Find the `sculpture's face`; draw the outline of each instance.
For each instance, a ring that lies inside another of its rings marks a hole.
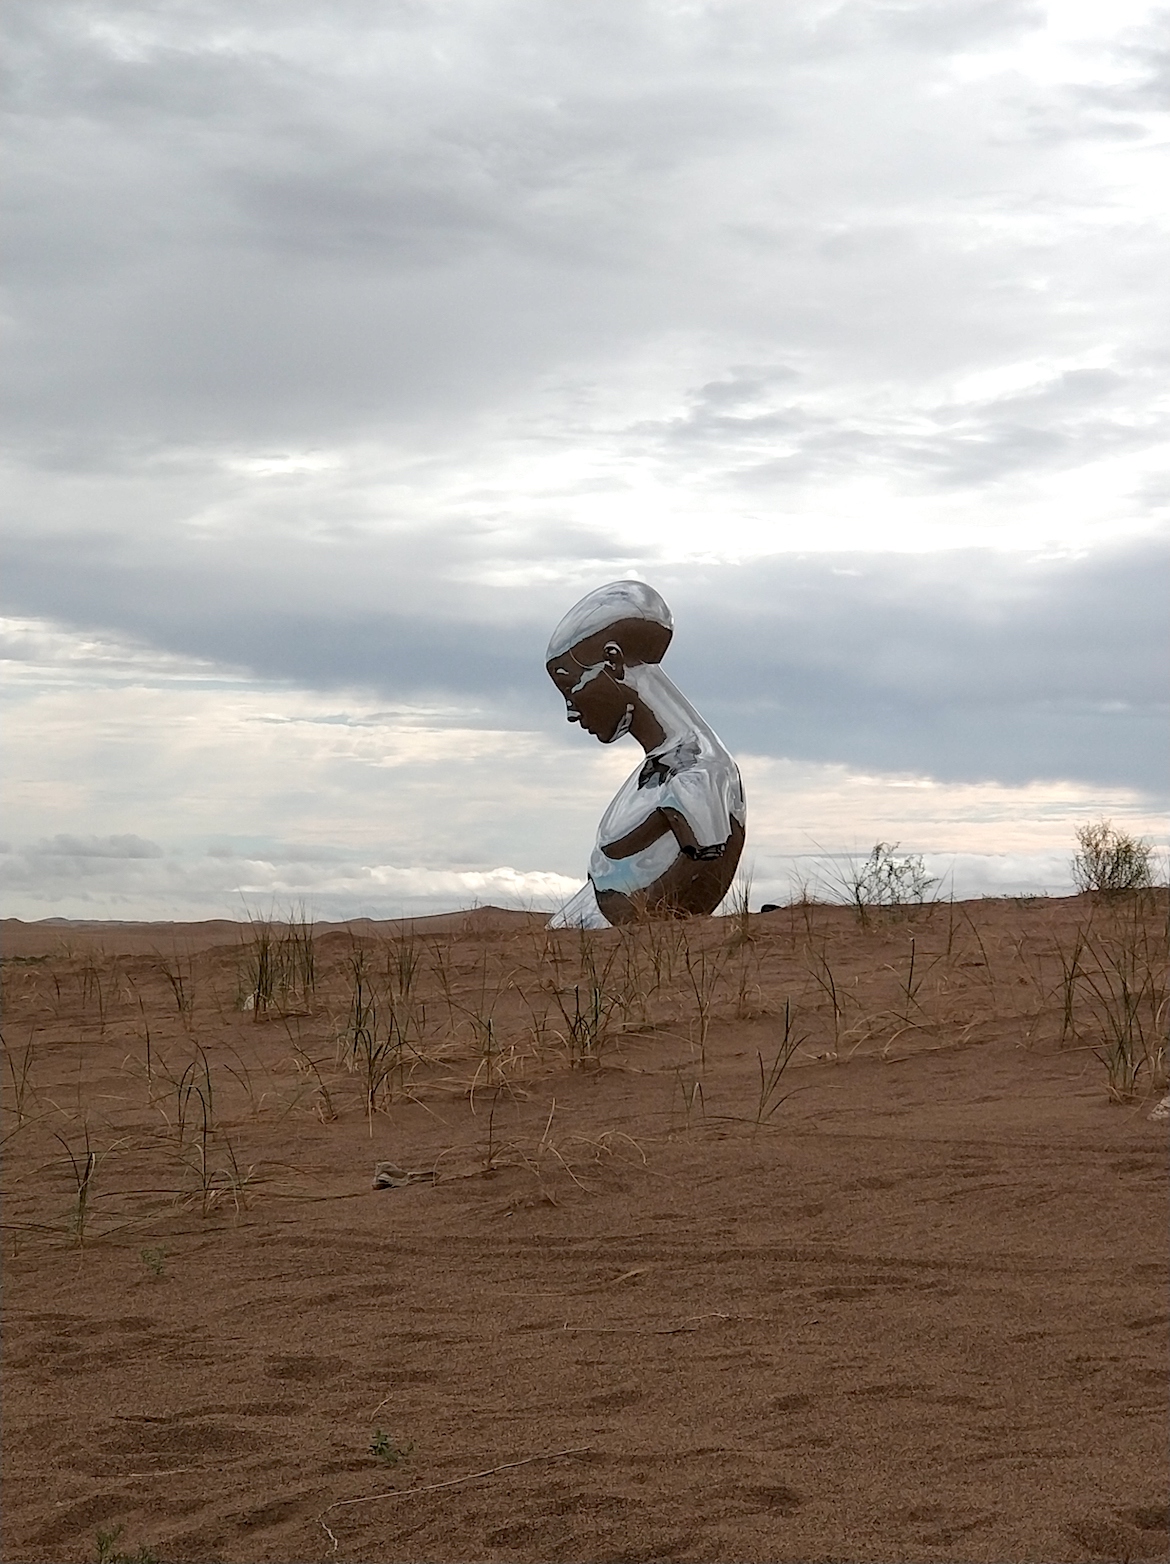
[[[612,656],[595,663],[579,662],[570,651],[546,664],[549,674],[566,701],[568,722],[577,723],[603,743],[611,743],[628,732],[636,698],[631,690],[618,681]]]

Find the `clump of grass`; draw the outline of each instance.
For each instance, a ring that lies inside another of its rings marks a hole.
[[[568,992],[558,991],[556,997],[565,1025],[565,1041],[571,1068],[598,1067],[606,1036],[612,1004],[602,987],[574,984],[571,991],[571,1000]]]
[[[754,992],[758,1001],[760,994],[759,978],[760,960],[754,937],[750,936],[733,947],[737,952],[736,973],[736,994],[735,1017],[740,1020],[748,1019],[756,1012],[748,996]]]
[[[104,1034],[106,1026],[106,1018],[109,994],[102,982],[102,975],[95,959],[91,956],[77,975],[80,992],[80,1001],[82,1012],[87,1011],[91,1000],[96,1003],[99,1022],[99,1033]]]
[[[571,1068],[598,1068],[603,1050],[610,1037],[616,1010],[628,1008],[629,996],[620,992],[615,979],[614,967],[620,952],[625,948],[621,942],[601,944],[589,931],[579,930],[578,937],[579,980],[570,987],[557,988],[554,995],[566,1029],[563,1036]]]
[[[333,1122],[339,1117],[327,1085],[321,1073],[320,1065],[323,1061],[315,1060],[299,1043],[294,1041],[294,1067],[301,1076],[311,1076],[315,1082],[314,1096],[316,1100],[315,1110],[319,1119],[323,1122]]]
[[[299,908],[290,910],[287,922],[284,946],[284,965],[291,987],[299,990],[302,1001],[307,1003],[316,989],[316,967],[313,922],[302,903]]]
[[[291,908],[285,921],[248,912],[250,934],[245,950],[242,1007],[253,1011],[256,1020],[277,1003],[291,998],[306,1006],[311,1003],[317,982],[313,923],[303,906]]]
[[[496,1164],[504,1149],[500,1141],[496,1138],[494,1126],[496,1109],[498,1105],[501,1088],[497,1086],[493,1093],[489,1111],[481,1161],[482,1170],[486,1174],[494,1173]]]
[[[145,1072],[149,1090],[153,1082],[152,1036],[148,1012],[140,990],[132,978],[128,978],[129,986],[138,1006],[142,1021],[145,1052]]]
[[[1060,988],[1062,1005],[1061,1029],[1060,1040],[1062,1044],[1076,1035],[1076,1002],[1078,982],[1083,977],[1082,964],[1085,953],[1085,931],[1078,923],[1071,946],[1066,949],[1062,943],[1056,943],[1056,952],[1061,968]]]
[[[171,989],[177,1012],[187,1022],[190,1018],[194,1004],[195,990],[193,961],[189,953],[184,957],[176,947],[170,959],[158,955],[158,967],[165,977]]]
[[[394,1467],[409,1459],[414,1449],[413,1442],[400,1443],[379,1427],[374,1433],[369,1444],[369,1453],[385,1465]]]
[[[552,1027],[552,1011],[557,992],[555,983],[538,983],[534,986],[517,986],[517,993],[529,1016],[529,1028],[535,1053],[539,1057],[545,1053]]]
[[[604,1131],[597,1138],[572,1133],[557,1141],[552,1133],[557,1104],[553,1097],[540,1140],[533,1145],[512,1144],[510,1161],[526,1169],[536,1181],[536,1199],[554,1206],[558,1204],[552,1180],[563,1174],[578,1189],[585,1193],[592,1192],[578,1172],[584,1173],[584,1162],[596,1167],[604,1159],[631,1160],[627,1152],[632,1151],[644,1166],[646,1161],[645,1154],[635,1140],[621,1131]]]
[[[636,1024],[650,1025],[651,1004],[658,991],[658,978],[649,955],[648,920],[618,926],[616,934],[620,968],[615,977],[615,989],[618,996],[618,1007],[626,1020],[636,1017]]]
[[[941,957],[935,957],[925,971],[918,959],[916,938],[911,937],[907,971],[905,978],[899,978],[899,987],[902,998],[902,1005],[900,1017],[904,1025],[908,1027],[914,1024],[911,1013],[914,1008],[923,1013],[918,996],[926,976]]]
[[[140,1259],[150,1276],[154,1279],[159,1280],[165,1276],[165,1265],[168,1253],[164,1245],[155,1247],[145,1247],[140,1250]]]
[[[751,928],[750,904],[753,876],[749,869],[738,874],[727,899],[726,914],[731,924],[730,942],[733,948],[751,941],[754,937]]]
[[[753,1013],[748,997],[758,973],[759,957],[756,948],[756,938],[751,925],[750,903],[753,877],[749,870],[738,875],[727,900],[725,915],[731,925],[726,947],[737,959],[736,1003],[735,1014],[737,1019],[746,1019]]]
[[[347,960],[350,983],[350,996],[347,1014],[339,1035],[338,1045],[347,1068],[361,1077],[365,1109],[371,1137],[373,1114],[392,1093],[394,1076],[401,1076],[403,1039],[392,1007],[386,1007],[390,1018],[385,1023],[380,1016],[380,1000],[370,972],[365,948],[356,942]]]
[[[216,1113],[217,1096],[209,1057],[202,1045],[196,1045],[197,1057],[189,1062],[177,1080],[171,1077],[175,1093],[178,1158],[181,1166],[193,1177],[195,1192],[191,1199],[198,1199],[202,1216],[207,1217],[224,1199],[232,1201],[237,1215],[247,1204],[247,1190],[253,1176],[253,1169],[241,1170],[231,1138],[218,1123]]]
[[[1115,826],[1107,818],[1094,822],[1086,822],[1077,828],[1078,851],[1070,862],[1074,881],[1079,891],[1112,894],[1148,889],[1153,883],[1153,851],[1150,843]]]
[[[246,956],[247,1007],[252,1009],[255,1021],[275,1002],[278,984],[278,942],[274,925],[271,920],[249,914],[250,938]]]
[[[119,1524],[109,1529],[98,1528],[95,1535],[96,1564],[160,1564],[157,1554],[145,1545],[140,1545],[134,1553],[126,1553],[117,1548],[117,1543],[124,1530],[123,1525]]]
[[[412,930],[390,942],[386,951],[385,972],[389,1001],[395,1015],[397,1027],[404,1044],[413,1036],[420,1041],[426,1026],[426,1009],[419,996],[418,991],[422,968],[422,952]]]
[[[654,989],[659,990],[668,987],[672,982],[685,937],[685,921],[673,918],[654,917],[645,919],[640,926],[645,936],[648,960],[654,975]]]

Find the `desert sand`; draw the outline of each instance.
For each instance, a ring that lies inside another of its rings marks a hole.
[[[1151,1560],[1167,1558],[1167,1119],[1152,1116],[1165,1089],[1166,893],[1135,898],[973,902],[867,914],[821,905],[589,935],[547,934],[538,916],[485,910],[404,924],[317,926],[5,923],[3,1559],[56,1560]]]

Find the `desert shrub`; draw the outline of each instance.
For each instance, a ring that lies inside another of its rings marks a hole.
[[[1167,1083],[1167,1014],[1170,1003],[1170,962],[1167,944],[1170,933],[1164,911],[1159,915],[1151,898],[1134,896],[1114,898],[1103,910],[1097,910],[1081,935],[1076,980],[1081,1000],[1088,1000],[1088,1025],[1081,1034],[1094,1040],[1094,1051],[1106,1068],[1110,1100],[1125,1102],[1133,1098],[1142,1084],[1163,1091]]]
[[[1078,850],[1070,864],[1077,889],[1086,892],[1117,893],[1148,888],[1153,884],[1152,848],[1149,842],[1114,826],[1111,821],[1104,819],[1096,822],[1087,822],[1077,828]]]
[[[872,907],[898,907],[921,904],[936,878],[927,874],[922,856],[913,853],[897,857],[898,843],[877,842],[865,860],[859,862],[851,861],[844,879],[849,898],[860,911]]]

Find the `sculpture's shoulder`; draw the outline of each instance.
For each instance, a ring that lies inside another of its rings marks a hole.
[[[697,738],[690,737],[661,752],[648,756],[638,774],[638,788],[660,787],[681,773],[698,767],[704,759],[703,747]]]
[[[647,757],[637,775],[637,790],[663,789],[664,795],[679,793],[685,796],[711,789],[722,794],[731,813],[741,817],[745,807],[742,783],[738,767],[726,749],[716,741],[689,737],[667,749]]]

